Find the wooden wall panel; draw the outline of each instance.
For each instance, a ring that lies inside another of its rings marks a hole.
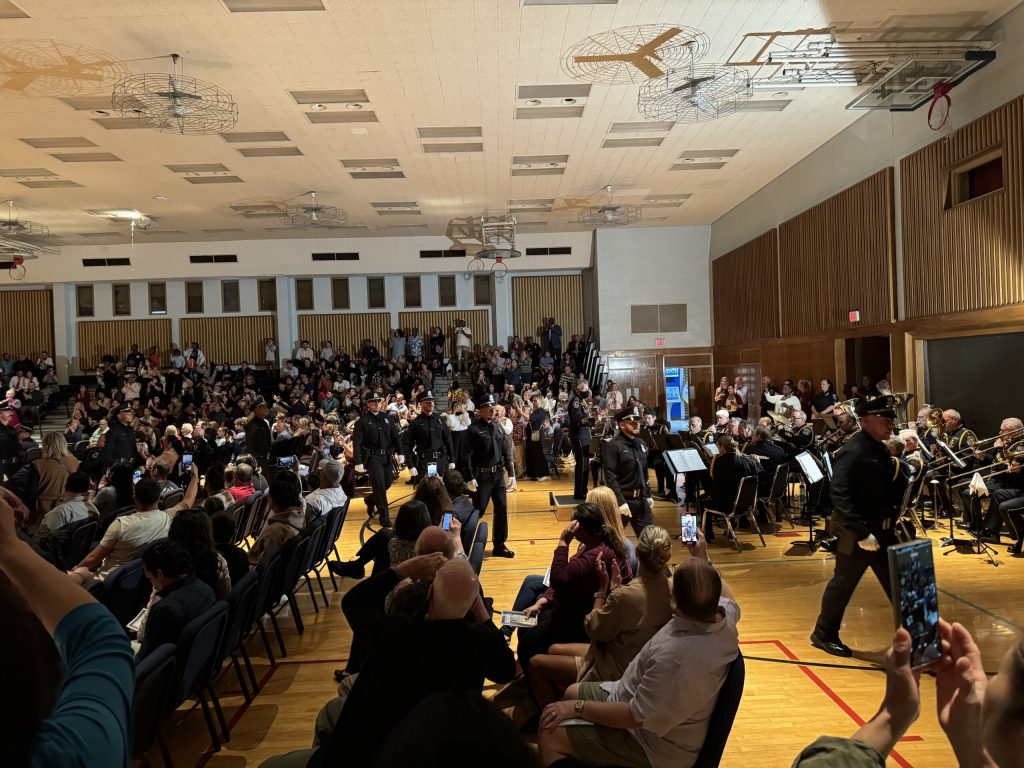
[[[861,311],[861,325],[892,322],[894,318],[893,168],[886,168],[781,224],[779,230],[782,336],[807,335],[855,327],[848,319],[849,310]]]
[[[780,335],[778,230],[774,228],[712,262],[712,303],[714,314],[714,336],[716,344],[731,344],[737,342],[776,337]]]
[[[1017,99],[909,156],[901,160],[901,189],[905,307],[907,319],[997,307],[1024,301],[1024,223],[1021,212],[1024,200],[1024,99]],[[1000,146],[1003,151],[1003,189],[945,210],[950,169]]]
[[[46,351],[55,358],[52,295],[51,290],[41,289],[39,290],[20,290],[0,291],[0,317],[5,321],[0,323],[0,351],[9,352],[14,358],[23,354],[35,361],[40,352]]]
[[[183,349],[194,340],[198,341],[209,362],[236,364],[245,361],[258,366],[264,362],[264,344],[266,339],[276,337],[275,318],[272,314],[251,316],[189,317],[180,319],[180,343]]]
[[[384,356],[388,354],[387,339],[391,331],[391,316],[389,312],[372,312],[368,313],[326,314],[308,314],[298,315],[300,339],[310,340],[313,349],[318,349],[322,340],[332,340],[333,348],[338,352],[344,350],[352,354],[357,353],[363,341],[369,337]]]
[[[169,356],[172,340],[171,318],[158,318],[156,319],[126,319],[95,321],[79,321],[77,325],[79,369],[84,373],[94,371],[103,355],[111,354],[123,359],[130,350],[131,344],[137,343],[143,352],[154,344],[160,351],[165,361]],[[206,347],[207,338],[203,336],[195,336]]]
[[[524,338],[529,335],[538,338],[543,318],[554,317],[563,330],[563,350],[573,334],[584,335],[582,275],[529,276],[513,276],[512,281],[513,305],[513,332]]]
[[[407,311],[399,312],[399,324],[407,335],[412,327],[418,327],[425,340],[429,335],[429,329],[436,326],[441,328],[445,336],[449,355],[455,355],[454,336],[455,320],[463,319],[472,333],[475,348],[492,343],[490,313],[485,309],[478,310],[441,310]]]

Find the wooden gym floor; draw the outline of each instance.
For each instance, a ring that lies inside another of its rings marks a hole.
[[[808,641],[824,587],[833,572],[831,555],[794,545],[808,533],[784,523],[778,535],[766,536],[767,548],[752,533],[741,533],[742,554],[721,537],[711,546],[711,557],[735,592],[741,607],[740,640],[748,664],[745,693],[722,765],[740,767],[755,762],[765,768],[788,767],[801,748],[822,734],[847,736],[874,714],[884,691],[884,676],[872,668],[881,660],[893,632],[892,609],[870,571],[865,575],[846,613],[842,637],[857,653],[853,659],[838,659],[812,648]],[[289,654],[271,669],[258,637],[249,647],[262,688],[250,706],[246,706],[230,669],[219,680],[218,691],[231,727],[231,741],[214,754],[199,710],[182,708],[165,728],[177,768],[252,768],[271,755],[310,746],[314,719],[322,704],[337,693],[332,673],[347,657],[351,635],[328,581],[329,608],[315,615],[307,592],[298,595],[306,632],[298,637],[287,609],[279,617]],[[1013,597],[1024,572],[1024,561],[1005,554],[1006,544],[997,548],[996,568],[979,555],[935,549],[942,616],[965,624],[981,646],[986,669],[992,672],[1024,627],[1024,605]],[[485,559],[481,576],[483,587],[498,608],[510,608],[524,575],[544,573],[563,525],[548,509],[548,491],[571,495],[571,476],[547,482],[521,482],[519,491],[509,494],[510,546],[517,554],[514,560]],[[936,721],[933,678],[922,677],[922,715],[890,757],[890,765],[919,768],[955,765],[955,760]],[[366,520],[364,502],[355,499],[338,544],[343,558],[350,558],[358,547],[360,525]],[[655,504],[656,521],[673,533],[679,528],[676,508],[665,501]],[[403,474],[388,494],[397,501],[411,492]],[[677,541],[673,564],[687,556]],[[159,765],[159,750],[153,749],[149,759]],[[949,529],[930,533],[935,543]],[[340,582],[342,592],[353,582]]]

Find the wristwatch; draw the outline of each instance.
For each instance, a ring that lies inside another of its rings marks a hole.
[[[575,715],[578,717],[582,717],[583,709],[584,709],[585,701],[583,700],[577,700],[574,707]]]

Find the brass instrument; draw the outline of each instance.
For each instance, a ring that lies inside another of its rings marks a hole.
[[[1018,442],[1007,449],[1003,460],[975,470],[974,469],[950,476],[950,486],[955,487],[968,485],[975,474],[979,474],[983,481],[1009,472],[1011,465],[1015,463],[1020,464],[1024,463],[1024,442]],[[959,479],[959,482],[953,482]]]
[[[929,409],[924,425],[926,429],[925,434],[921,436],[922,439],[929,436],[938,441],[945,441],[945,426],[942,409],[936,406],[926,405],[924,406]]]
[[[908,409],[910,401],[916,396],[912,393],[900,392],[893,393],[895,409],[897,414],[897,424],[900,429],[909,427],[909,414]]]
[[[773,410],[767,413],[768,417],[777,425],[782,426],[791,426],[791,420],[777,412]]]
[[[997,434],[995,436],[976,441],[973,446],[956,452],[957,455],[967,455],[972,454],[976,451],[987,451],[990,447],[994,447],[995,442],[1002,440],[1006,443],[1013,443],[1024,438],[1024,428],[1008,431],[1006,434]],[[994,443],[989,447],[978,447],[987,443]]]
[[[859,398],[851,398],[851,399],[837,403],[832,410],[834,415],[846,414],[852,416],[856,419],[855,405]]]

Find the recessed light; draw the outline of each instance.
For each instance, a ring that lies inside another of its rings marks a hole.
[[[779,91],[772,94],[772,99],[782,99],[788,97],[788,92],[784,91]]]
[[[537,106],[542,103],[540,99],[533,98],[526,100],[526,104],[530,106]]]
[[[355,111],[361,110],[365,107],[360,103],[350,103],[346,105],[346,109],[353,110],[357,110]]]
[[[167,197],[163,195],[154,195],[152,199],[156,201],[166,201]]]
[[[369,133],[368,129],[361,127],[354,127],[350,129],[350,133],[354,135],[366,135]]]
[[[577,103],[577,99],[572,97],[566,97],[561,100],[561,103],[567,105],[572,105]]]
[[[107,117],[111,115],[110,111],[106,110],[96,110],[92,113],[94,114],[101,117]]]
[[[313,111],[325,111],[327,108],[327,106],[321,103],[315,103],[308,105],[308,108]]]
[[[551,162],[546,165],[549,167],[559,167],[560,164],[556,162]]]
[[[532,165],[528,163],[520,163],[515,165],[517,166],[515,167],[525,169],[533,167],[532,166]]]

